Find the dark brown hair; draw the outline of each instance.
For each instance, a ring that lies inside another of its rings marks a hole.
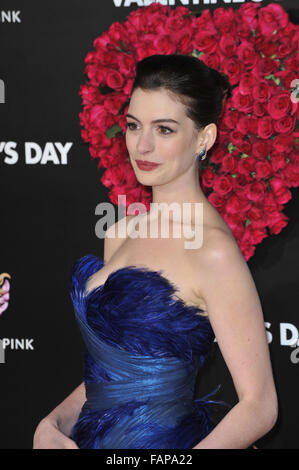
[[[229,82],[227,75],[209,67],[199,59],[193,56],[178,54],[160,55],[156,55],[148,56],[137,63],[136,74],[132,89],[132,93],[136,88],[140,88],[144,90],[154,90],[163,88],[170,92],[173,96],[185,105],[187,116],[194,121],[196,128],[201,129],[211,123],[217,123],[220,114],[226,97],[232,96],[232,88]]]

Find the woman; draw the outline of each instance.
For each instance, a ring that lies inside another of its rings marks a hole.
[[[226,96],[232,92],[227,77],[193,57],[181,55],[154,55],[139,61],[127,115],[126,143],[133,168],[139,183],[152,187],[152,203],[164,203],[164,209],[158,213],[152,210],[140,216],[129,215],[107,229],[104,244],[104,262],[92,255],[86,255],[74,264],[71,279],[71,293],[77,319],[87,347],[85,362],[85,380],[38,425],[34,437],[34,448],[192,448],[197,449],[220,448],[246,448],[269,431],[276,423],[278,406],[260,300],[250,272],[229,227],[204,195],[199,182],[201,163],[216,140],[218,119]],[[212,422],[204,399],[193,400],[195,377],[210,350],[215,336],[233,380],[239,400],[215,427]],[[191,206],[191,227],[193,231],[202,229],[202,242],[186,249],[186,237],[164,236],[136,238],[136,222],[148,233],[153,220],[162,225],[169,224],[171,235],[175,228],[184,228],[184,202]],[[117,235],[117,229],[126,227],[126,238]],[[202,219],[198,220],[198,207],[202,208]],[[176,210],[171,214],[169,209],[174,202]],[[155,166],[143,162],[159,163]]]

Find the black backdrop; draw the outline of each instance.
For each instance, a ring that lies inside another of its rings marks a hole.
[[[101,0],[28,1],[1,0],[0,32],[1,50],[0,76],[5,86],[5,103],[0,105],[1,131],[0,140],[1,242],[0,272],[8,272],[12,276],[10,306],[0,317],[0,338],[7,343],[4,362],[0,364],[1,383],[0,394],[0,449],[31,448],[35,426],[82,381],[83,365],[83,343],[75,321],[69,293],[70,269],[75,260],[88,253],[103,256],[103,241],[95,235],[95,207],[99,202],[109,201],[107,189],[99,182],[102,172],[89,155],[88,148],[81,138],[78,114],[81,110],[81,100],[78,95],[79,85],[87,80],[84,74],[84,59],[95,38],[108,29],[112,21],[124,21],[129,12],[146,3],[125,1]],[[298,338],[299,323],[298,319],[299,211],[299,188],[292,190],[293,198],[286,206],[285,212],[290,219],[288,226],[278,235],[264,240],[248,263],[261,298],[269,340],[269,345],[280,406],[278,422],[269,434],[256,443],[261,448],[299,448],[298,409],[298,382],[299,354],[290,344]],[[231,378],[216,342],[214,353],[202,370],[197,385],[198,396],[203,396],[221,382],[222,388],[215,398],[235,404],[237,400]],[[70,143],[66,160],[59,158],[53,161],[31,163],[26,159],[25,148],[30,141],[44,150],[47,143]],[[227,7],[238,8],[242,2],[237,3],[219,0],[214,5],[206,5],[200,0],[198,5],[188,2],[168,2],[177,6],[183,4],[192,9]],[[292,21],[298,23],[297,0],[279,1],[288,12]],[[15,349],[15,339],[24,340],[24,349]],[[219,420],[226,411],[221,411],[214,416]],[[271,2],[261,1],[263,7]]]

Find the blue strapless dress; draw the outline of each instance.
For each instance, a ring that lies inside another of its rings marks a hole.
[[[131,265],[112,272],[104,283],[86,294],[86,286],[88,278],[104,266],[104,261],[91,253],[74,262],[71,273],[70,293],[77,321],[86,346],[84,361],[84,379],[87,399],[71,432],[71,437],[81,449],[190,449],[203,439],[215,426],[207,405],[214,403],[231,407],[225,402],[206,399],[218,391],[220,386],[203,398],[194,398],[196,375],[211,350],[215,336],[209,320],[199,314],[200,308],[186,305],[176,294],[177,289],[161,272]]]

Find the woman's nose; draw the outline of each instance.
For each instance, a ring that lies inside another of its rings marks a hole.
[[[154,145],[153,136],[151,136],[150,132],[146,133],[147,132],[141,132],[138,138],[137,145],[137,150],[139,153],[143,153],[151,151],[154,149]]]

